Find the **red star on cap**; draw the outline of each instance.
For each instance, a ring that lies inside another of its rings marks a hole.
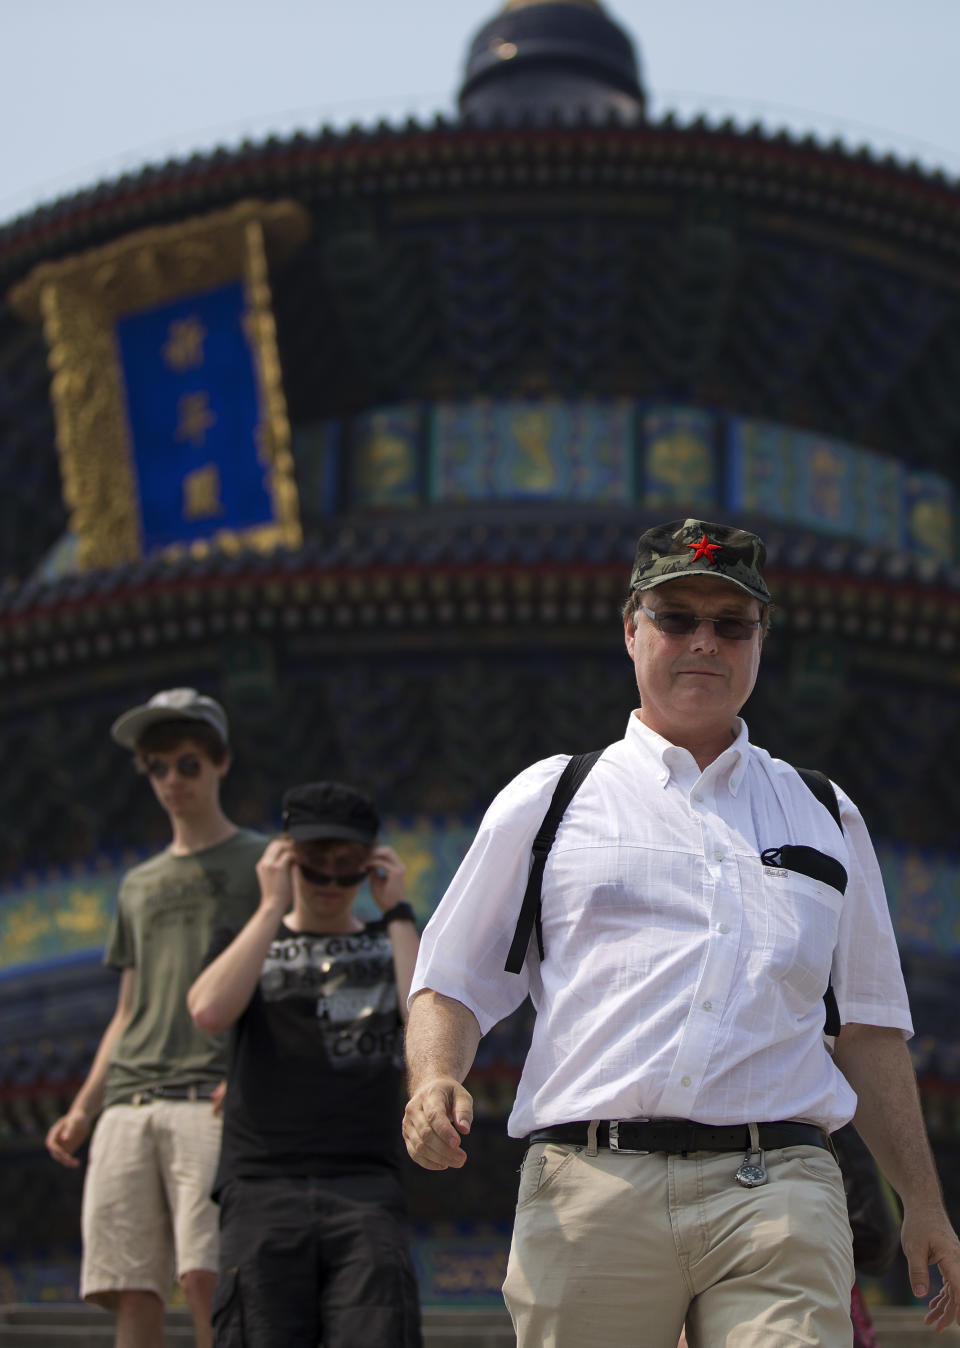
[[[687,544],[686,546],[694,550],[691,560],[695,561],[706,557],[709,563],[716,564],[716,559],[713,552],[721,550],[722,545],[710,542],[704,532],[700,542]]]

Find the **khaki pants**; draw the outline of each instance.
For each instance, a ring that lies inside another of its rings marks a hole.
[[[851,1348],[850,1291],[854,1278],[850,1232],[840,1171],[831,1153],[808,1145],[767,1151],[768,1184],[747,1190],[733,1179],[743,1155],[727,1153],[624,1155],[602,1149],[591,1157],[585,1147],[539,1142],[528,1148],[522,1168],[515,1224],[504,1293],[521,1348],[676,1348],[685,1319],[691,1348]]]
[[[213,1116],[211,1102],[156,1100],[141,1105],[117,1104],[106,1109],[98,1122],[91,1142],[82,1207],[83,1256],[80,1296],[110,1309],[115,1308],[117,1291],[149,1290],[166,1302],[175,1277],[194,1270],[217,1271],[219,1208],[209,1199],[219,1157],[221,1118]]]

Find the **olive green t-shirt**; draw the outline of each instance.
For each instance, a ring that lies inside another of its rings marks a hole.
[[[187,855],[175,855],[168,849],[129,871],[121,882],[117,910],[105,950],[104,963],[119,970],[136,969],[132,1016],[117,1043],[107,1072],[104,1107],[129,1099],[134,1092],[162,1085],[190,1085],[221,1081],[226,1070],[226,1037],[207,1034],[194,1026],[186,1006],[186,993],[199,972],[214,930],[221,926],[242,927],[260,902],[255,866],[268,840],[254,831],[241,829],[219,844]]]

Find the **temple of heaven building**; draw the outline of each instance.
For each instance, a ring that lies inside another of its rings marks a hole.
[[[509,0],[469,41],[457,114],[430,122],[320,131],[197,155],[94,186],[0,226],[0,746],[7,769],[0,794],[0,1301],[75,1296],[81,1179],[48,1160],[42,1138],[82,1081],[117,994],[100,957],[122,869],[167,842],[166,821],[107,731],[116,714],[164,687],[193,686],[222,700],[232,717],[234,758],[224,804],[237,823],[275,829],[283,787],[320,776],[348,780],[378,797],[425,921],[495,792],[530,761],[619,739],[636,696],[618,617],[637,534],[653,522],[691,516],[737,522],[765,536],[777,609],[757,690],[744,711],[754,740],[782,758],[826,771],[859,803],[876,842],[915,1012],[913,1050],[928,1122],[955,1220],[960,1219],[960,1045],[957,1005],[960,761],[960,184],[914,165],[751,126],[650,118],[635,43],[600,0]],[[459,1175],[406,1171],[425,1301],[482,1304],[497,1297],[520,1153],[504,1126],[530,1026],[523,1010],[484,1041],[471,1082],[479,1105],[470,1165]]]

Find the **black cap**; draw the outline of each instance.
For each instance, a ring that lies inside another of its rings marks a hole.
[[[282,824],[284,831],[295,841],[306,841],[336,839],[361,842],[368,845],[374,842],[380,826],[380,817],[373,803],[368,797],[348,786],[335,782],[317,782],[298,785],[287,790],[282,799]]]

